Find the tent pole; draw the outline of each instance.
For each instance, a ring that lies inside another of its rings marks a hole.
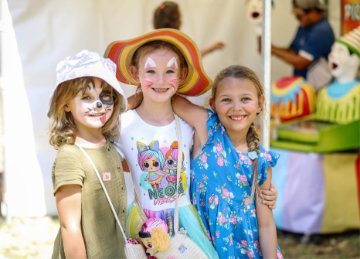
[[[265,100],[265,105],[263,113],[263,118],[261,130],[262,142],[264,149],[268,150],[270,146],[270,105],[271,83],[271,1],[263,0],[263,14],[262,28],[263,26],[262,35],[262,57],[263,63],[262,70],[263,68],[262,79],[264,88]]]

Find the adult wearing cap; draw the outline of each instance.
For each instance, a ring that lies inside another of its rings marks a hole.
[[[328,55],[335,40],[335,37],[332,29],[326,17],[325,12],[327,7],[322,0],[292,0],[293,13],[300,24],[299,25],[296,34],[289,47],[285,48],[274,46],[271,49],[271,53],[294,67],[293,74],[295,76],[301,76],[307,79],[309,67],[314,64],[322,58],[326,60]]]

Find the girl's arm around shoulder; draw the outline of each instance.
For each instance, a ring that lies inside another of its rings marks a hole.
[[[206,124],[208,118],[208,114],[206,109],[191,102],[185,98],[176,94],[172,99],[172,103],[175,113],[188,123],[190,126],[194,127],[195,131],[195,135],[196,135],[201,139],[199,139],[202,145],[206,143],[208,134]]]
[[[61,232],[64,245],[64,251],[67,258],[86,258],[86,253],[84,241],[81,228],[81,185],[64,185],[59,188],[55,194],[57,208],[59,217],[60,225]]]
[[[259,233],[260,245],[264,258],[277,258],[277,237],[276,228],[272,211],[268,206],[262,203],[259,194],[259,190],[257,190],[256,201],[256,211],[259,228]],[[261,185],[261,189],[269,189],[271,185],[272,171],[271,167],[269,167],[266,181]]]

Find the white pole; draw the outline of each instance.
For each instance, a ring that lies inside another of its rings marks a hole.
[[[271,83],[271,0],[263,0],[263,19],[262,24],[263,29],[262,42],[262,47],[263,69],[263,80],[265,99],[265,105],[263,113],[263,119],[261,131],[262,143],[265,149],[269,149],[270,145],[270,105]]]

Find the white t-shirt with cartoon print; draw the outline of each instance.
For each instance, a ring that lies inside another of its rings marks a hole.
[[[127,161],[129,165],[135,190],[139,198],[142,208],[153,211],[159,211],[175,207],[175,192],[178,146],[176,134],[176,125],[175,120],[169,124],[164,126],[154,126],[149,124],[142,119],[135,110],[129,110],[121,115],[121,129],[119,141],[116,145],[122,155]],[[182,171],[180,175],[179,202],[179,207],[191,204],[189,195],[190,177],[190,153],[193,143],[193,128],[179,117],[182,137],[183,155]]]

